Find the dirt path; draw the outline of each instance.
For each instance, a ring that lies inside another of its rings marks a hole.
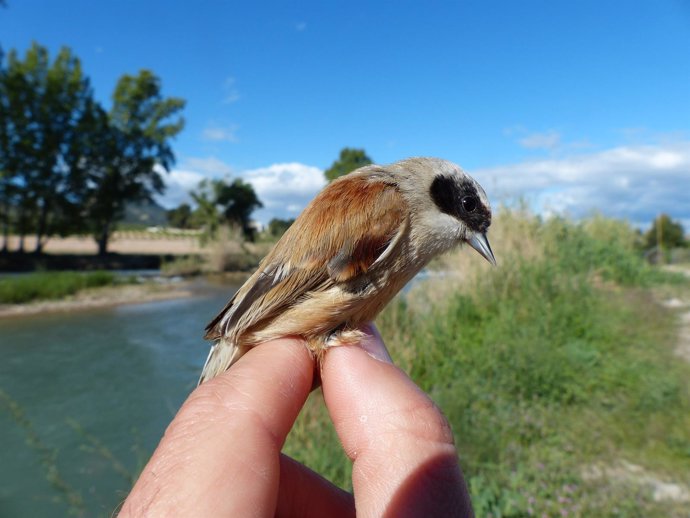
[[[664,301],[664,305],[675,310],[680,310],[678,340],[674,351],[677,356],[690,363],[690,293],[686,292],[679,296],[670,298]],[[683,274],[690,279],[690,267],[674,265],[669,265],[664,268],[669,271]]]
[[[620,458],[619,461],[611,465],[601,463],[588,466],[582,469],[582,475],[585,480],[600,480],[615,481],[620,484],[645,488],[650,491],[654,501],[661,502],[665,501],[683,504],[690,504],[690,485],[680,481],[673,481],[661,474],[650,471],[641,466]],[[675,311],[680,311],[678,335],[674,353],[683,360],[690,362],[690,292],[684,291],[662,301],[663,305]],[[681,273],[690,278],[690,268],[674,265],[665,267],[666,270]]]

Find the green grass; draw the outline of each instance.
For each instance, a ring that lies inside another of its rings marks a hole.
[[[74,272],[43,272],[26,274],[0,279],[0,304],[19,304],[31,302],[36,300],[59,299],[72,295],[84,289],[110,285],[114,284],[119,280],[113,273],[105,271],[95,271],[86,273]]]
[[[679,284],[687,295],[690,291],[686,280],[651,268],[635,252],[631,239],[624,239],[626,229],[600,217],[578,224],[563,220],[524,223],[525,215],[507,214],[495,224],[527,231],[519,249],[496,250],[501,267],[490,270],[478,267],[441,300],[433,300],[437,291],[419,284],[408,297],[391,305],[377,322],[394,358],[443,409],[452,425],[478,517],[574,516],[685,517],[683,504],[653,501],[651,489],[622,478],[587,479],[586,473],[593,466],[617,467],[623,461],[643,467],[663,480],[690,484],[690,366],[672,355],[676,332],[675,315],[656,303],[650,289],[661,283]],[[312,397],[288,442],[286,451],[341,485],[350,488],[350,470],[318,397]],[[427,297],[431,304],[414,303]]]

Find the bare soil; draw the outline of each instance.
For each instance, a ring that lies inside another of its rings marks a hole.
[[[685,292],[677,296],[668,299],[664,301],[664,305],[670,308],[675,309],[680,311],[678,337],[674,352],[677,356],[690,363],[690,293]],[[683,274],[690,279],[690,266],[684,265],[669,265],[664,267],[666,270]]]
[[[204,250],[200,247],[198,237],[193,235],[179,235],[175,236],[143,232],[116,232],[109,243],[108,249],[110,253],[125,254],[157,254],[184,255],[204,253]],[[90,236],[69,236],[64,238],[58,237],[52,237],[46,242],[43,251],[48,254],[97,254],[97,246],[95,240]],[[10,235],[8,245],[11,252],[19,249],[19,237]],[[24,246],[26,251],[32,251],[35,247],[35,239],[32,235],[25,238]]]

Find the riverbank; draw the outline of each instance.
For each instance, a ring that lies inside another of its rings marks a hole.
[[[132,284],[102,287],[83,290],[71,296],[57,300],[43,300],[21,304],[0,304],[0,318],[8,318],[35,315],[45,313],[70,312],[121,305],[190,297],[196,293],[192,280],[166,283],[148,282],[140,284]]]

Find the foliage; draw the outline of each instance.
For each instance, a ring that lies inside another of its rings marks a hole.
[[[151,71],[143,70],[136,76],[124,75],[118,82],[113,95],[113,106],[107,115],[98,106],[94,107],[94,114],[85,125],[86,141],[81,143],[81,149],[87,150],[81,158],[81,167],[87,176],[89,189],[87,212],[101,254],[106,252],[109,238],[113,230],[113,225],[123,214],[127,201],[150,200],[152,195],[163,191],[164,185],[161,175],[161,169],[167,171],[174,162],[174,156],[169,140],[180,132],[184,124],[182,117],[172,120],[184,106],[184,101],[176,98],[163,98],[159,79]]]
[[[14,277],[0,278],[0,304],[17,304],[30,302],[36,300],[57,299],[72,295],[83,289],[111,285],[117,282],[117,278],[113,273],[104,271],[97,271],[88,273],[70,272],[44,272],[25,274]]]
[[[216,205],[216,198],[215,187],[214,180],[205,179],[200,181],[196,189],[189,193],[196,205],[192,218],[194,226],[202,229],[203,233],[201,237],[202,245],[210,240],[214,239],[221,224],[221,220],[220,213]]]
[[[324,173],[328,181],[331,181],[339,177],[349,173],[358,168],[371,164],[372,160],[367,155],[364,149],[349,148],[347,147],[341,150],[339,157]]]
[[[662,214],[654,220],[651,227],[645,235],[645,241],[647,248],[653,248],[660,244],[662,248],[667,248],[682,247],[686,245],[684,230],[682,224],[672,220],[667,214]]]
[[[35,232],[37,237],[36,251],[40,252],[46,236],[56,233],[65,233],[74,229],[78,221],[82,183],[72,172],[70,166],[75,160],[75,141],[80,138],[79,125],[90,105],[92,94],[88,81],[82,71],[81,62],[64,46],[52,62],[46,48],[34,43],[27,51],[23,60],[13,49],[8,53],[6,66],[0,79],[0,168],[3,172],[0,194],[3,202],[3,217],[7,220],[13,213],[19,233]]]
[[[251,185],[240,179],[236,179],[231,182],[221,179],[204,179],[199,184],[196,190],[189,192],[197,206],[192,217],[195,224],[204,229],[205,240],[216,238],[218,230],[223,224],[241,228],[246,239],[253,240],[254,230],[250,223],[250,216],[254,210],[263,206]]]
[[[288,219],[272,218],[268,224],[267,230],[268,234],[272,237],[277,238],[281,237],[295,221],[294,219]]]
[[[180,276],[191,276],[200,274],[204,271],[205,263],[204,258],[199,255],[191,255],[189,256],[177,256],[170,260],[161,262],[161,275],[169,277]]]
[[[186,203],[183,203],[176,208],[167,211],[166,214],[169,225],[175,228],[185,229],[192,228],[192,210],[190,205]]]
[[[216,202],[221,208],[222,214],[227,223],[240,226],[242,229],[246,238],[253,242],[254,236],[254,230],[250,224],[250,217],[252,212],[256,209],[263,207],[252,186],[248,183],[239,178],[234,180],[229,184],[222,182],[218,185]]]
[[[558,218],[543,222],[522,213],[499,214],[492,230],[499,235],[492,239],[500,267],[491,269],[465,249],[447,264],[463,264],[462,270],[447,269],[442,276],[417,283],[406,296],[389,305],[377,322],[395,361],[439,404],[451,423],[478,517],[572,516],[682,516],[682,504],[655,502],[644,480],[586,475],[598,463],[613,466],[626,459],[648,470],[685,483],[690,463],[690,367],[673,357],[674,316],[653,301],[646,288],[659,281],[683,282],[676,277],[667,279],[640,260],[624,227],[614,222],[586,221],[579,224]],[[350,487],[350,467],[320,401],[312,397],[285,446],[288,452],[344,487]]]
[[[122,215],[127,202],[150,199],[152,194],[162,192],[164,185],[160,174],[172,165],[174,157],[169,141],[183,128],[182,118],[174,118],[185,104],[180,98],[162,98],[160,81],[151,71],[143,70],[134,76],[124,75],[117,83],[110,112],[106,111],[96,100],[79,61],[68,48],[62,48],[52,62],[46,48],[34,42],[22,60],[13,49],[0,64],[0,217],[2,221],[5,248],[10,230],[22,236],[35,231],[37,238],[37,252],[41,251],[46,238],[52,235],[83,231],[91,231],[98,242],[100,252],[105,254],[113,225]]]

